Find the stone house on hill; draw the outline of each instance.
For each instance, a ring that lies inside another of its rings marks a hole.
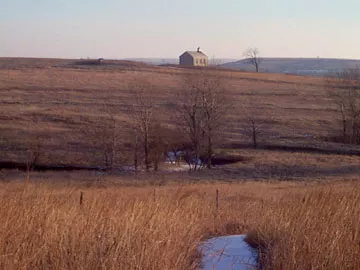
[[[204,53],[200,51],[200,48],[198,48],[197,51],[187,51],[182,54],[179,58],[179,64],[183,66],[208,66],[208,57]]]

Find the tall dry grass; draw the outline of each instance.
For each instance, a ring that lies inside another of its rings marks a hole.
[[[266,253],[261,259],[266,268],[279,269],[340,269],[344,268],[353,269],[360,265],[359,242],[359,184],[311,185],[296,183],[268,183],[252,182],[232,184],[223,183],[174,185],[138,187],[105,186],[101,188],[91,187],[80,188],[76,185],[63,186],[50,184],[26,184],[14,183],[0,184],[0,269],[196,269],[200,267],[200,255],[196,247],[202,240],[212,236],[230,234],[251,232],[249,239]],[[216,188],[220,195],[218,210],[215,201]],[[80,206],[80,191],[84,192],[83,204]]]
[[[1,223],[0,228],[1,232],[0,243],[1,250],[0,261],[0,269],[195,269],[198,263],[196,250],[196,246],[202,238],[201,225],[208,215],[206,206],[198,207],[195,199],[180,200],[167,197],[157,199],[145,189],[139,197],[134,190],[129,192],[134,196],[127,195],[128,189],[105,190],[89,189],[84,192],[83,205],[79,204],[79,192],[70,188],[55,190],[44,187],[30,186],[26,188],[8,189],[1,197],[0,215]]]
[[[302,196],[291,197],[293,194],[276,201],[272,207],[263,211],[263,216],[248,235],[248,242],[260,251],[261,257],[260,261],[266,269],[359,269],[360,265],[360,191],[359,184],[353,186],[323,187],[306,190]]]

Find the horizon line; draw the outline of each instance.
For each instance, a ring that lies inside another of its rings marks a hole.
[[[52,59],[71,60],[75,60],[84,59],[82,60],[91,59],[99,59],[101,58],[105,60],[126,60],[147,59],[177,59],[180,57],[125,57],[121,58],[115,57],[79,57],[75,58],[69,57],[51,57],[31,56],[0,56],[0,59],[9,58],[31,59]],[[269,57],[257,57],[260,59],[319,59],[340,60],[351,60],[360,61],[360,59],[354,58],[349,58],[327,57],[280,57],[273,56]],[[236,61],[245,60],[249,58],[245,58],[225,57],[218,57],[214,58],[210,58],[215,60],[219,59],[238,60]]]

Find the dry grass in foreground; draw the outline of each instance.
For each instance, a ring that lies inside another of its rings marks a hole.
[[[360,262],[360,185],[355,182],[324,184],[247,182],[232,184],[217,183],[213,184],[194,184],[136,187],[125,187],[115,186],[98,188],[94,187],[83,188],[78,185],[63,186],[48,184],[28,184],[13,182],[0,185],[0,269],[196,269],[200,267],[200,258],[197,247],[201,240],[216,235],[220,235],[250,232],[249,241],[259,247],[263,253],[262,260],[265,269],[357,269]],[[220,197],[218,210],[216,209],[215,190],[219,190]],[[84,192],[83,204],[79,203],[80,191]]]
[[[260,250],[261,257],[260,261],[266,269],[359,269],[360,263],[360,190],[358,186],[354,188],[339,188],[341,189],[323,187],[308,190],[302,199],[284,198],[278,202],[278,206],[264,212],[264,216],[260,219],[248,236],[248,242]]]

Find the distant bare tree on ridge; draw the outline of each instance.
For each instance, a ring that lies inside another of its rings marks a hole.
[[[248,63],[254,66],[256,70],[256,72],[260,72],[259,71],[261,60],[259,57],[259,50],[256,48],[249,48],[243,54],[246,59]]]

